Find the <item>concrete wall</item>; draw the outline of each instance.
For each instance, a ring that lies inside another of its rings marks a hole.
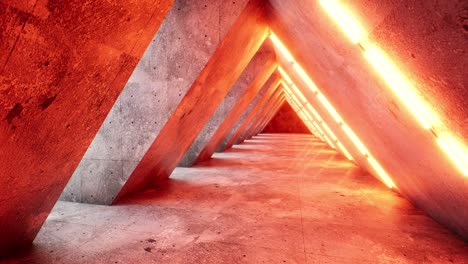
[[[275,73],[275,74],[270,77],[270,78],[264,86],[256,96],[252,102],[247,108],[245,111],[226,136],[219,145],[216,150],[216,152],[221,152],[232,137],[245,120],[251,113],[252,111],[259,102],[263,98],[265,94],[271,86],[275,81],[275,78],[279,76],[279,74]]]
[[[54,1],[0,0],[0,9],[0,176],[0,255],[18,247],[29,245],[39,230],[115,101],[160,25],[173,1],[126,1],[122,4],[117,1],[96,0]]]
[[[166,19],[135,70],[121,95],[103,124],[61,197],[61,200],[89,203],[104,204],[110,204],[158,134],[205,65],[247,2],[246,0],[228,2],[203,0],[177,0],[174,4]]]
[[[289,103],[285,102],[281,107],[276,114],[263,130],[262,133],[305,133],[310,134],[310,132],[303,122],[289,104]]]
[[[364,57],[361,48],[350,41],[327,14],[317,1],[289,1],[271,0],[271,26],[310,75],[349,125],[361,139],[375,158],[388,173],[397,186],[398,192],[439,221],[468,239],[468,180],[441,149],[431,131],[424,129],[395,95]],[[468,53],[466,22],[466,1],[342,1],[364,26],[367,40],[385,50],[422,96],[439,116],[440,121],[434,124],[439,132],[451,131],[465,146],[468,141],[468,81],[466,73],[467,62],[465,58]],[[340,127],[316,99],[311,101],[331,128],[347,147],[361,167],[372,170],[365,158],[353,145]],[[297,75],[292,77],[305,92],[310,91]],[[285,65],[288,71],[295,73],[289,65]]]
[[[246,91],[253,80],[258,74],[269,58],[274,57],[274,50],[268,45],[264,45],[255,56],[244,71],[236,83],[232,88],[208,123],[204,128],[190,148],[186,153],[179,164],[182,167],[191,167],[196,158],[206,144],[211,138],[217,129],[239,99]]]

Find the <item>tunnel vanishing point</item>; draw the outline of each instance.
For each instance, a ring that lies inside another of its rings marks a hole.
[[[468,53],[468,2],[464,0],[438,1],[263,0],[210,1],[206,0],[0,0],[0,262],[22,263],[312,263],[468,263]]]

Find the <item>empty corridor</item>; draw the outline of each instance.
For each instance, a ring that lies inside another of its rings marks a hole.
[[[21,259],[11,262],[32,263],[468,263],[468,247],[463,241],[432,220],[420,210],[313,137],[308,135],[262,134],[223,153],[216,153],[214,159],[191,168],[177,168],[165,185],[153,190],[130,198],[113,207],[58,202],[35,241],[35,248]]]

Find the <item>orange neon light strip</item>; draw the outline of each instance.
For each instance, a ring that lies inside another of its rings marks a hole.
[[[334,133],[324,121],[318,113],[312,106],[305,97],[300,90],[292,81],[288,74],[283,70],[285,69],[280,68],[280,71],[284,78],[290,80],[290,84],[282,84],[289,89],[295,90],[295,94],[301,94],[304,98],[305,102],[305,106],[309,112],[315,116],[315,119],[309,115],[311,119],[315,121],[318,127],[321,127],[327,132],[322,134],[328,134],[331,139],[332,144],[331,144],[334,149],[340,150],[342,154],[346,156],[349,160],[353,161],[354,159],[350,153],[338,139]]]
[[[317,126],[314,121],[309,119],[306,115],[306,112],[302,110],[305,109],[301,106],[300,105],[293,96],[292,92],[289,90],[285,89],[286,93],[287,93],[289,98],[295,106],[297,108],[297,112],[301,114],[303,116],[304,120],[309,120],[316,129],[320,138],[323,142],[328,142],[328,139],[325,134],[320,128],[320,126]],[[286,87],[284,83],[282,87]]]
[[[320,0],[320,4],[323,6],[339,25],[342,30],[353,43],[357,44],[360,40],[364,38],[365,34],[363,29],[360,24],[356,22],[351,14],[345,9],[341,7],[338,1],[334,0]]]
[[[334,141],[336,145],[347,158],[352,161],[354,160],[351,154],[350,153],[339,140],[330,128],[326,123],[321,117],[318,113],[312,106],[309,102],[307,105],[307,107],[311,113],[312,112],[313,114],[319,122],[328,133],[331,137],[333,141]]]
[[[302,97],[308,110],[315,116],[315,120],[318,124],[317,126],[325,128],[326,133],[323,134],[328,134],[334,144],[330,144],[336,149],[341,150],[341,153],[345,155],[349,160],[353,161],[354,159],[350,153],[338,139],[336,136],[324,121],[318,113],[312,106],[305,97],[300,90],[294,83],[288,74],[284,70],[282,67],[277,68],[285,80],[289,81],[289,84],[282,83],[284,84],[282,85],[290,90],[294,90],[295,94],[299,94],[303,96]]]
[[[306,108],[311,113],[307,113],[311,120],[315,121],[317,124],[317,126],[322,128],[326,131],[321,133],[327,136],[332,139],[330,144],[333,148],[341,151],[341,153],[345,155],[349,160],[353,161],[354,159],[350,153],[339,140],[333,132],[329,127],[324,121],[318,113],[306,99],[304,108]],[[280,71],[284,78],[290,80],[291,82],[288,84],[283,83],[283,87],[285,87],[285,90],[292,94],[291,90],[295,90],[295,94],[301,94],[305,97],[297,86],[294,84],[288,74],[280,67]],[[310,115],[312,112],[313,116]],[[315,118],[312,117],[315,116]]]
[[[324,137],[328,144],[332,149],[336,149],[337,148],[335,144],[334,144],[332,139],[330,139],[330,135],[323,132],[321,133],[323,133],[323,137]],[[309,120],[313,120],[313,118],[306,110],[305,112],[305,108],[303,108],[303,111],[305,114],[309,119]],[[318,125],[316,126],[320,127],[320,123],[316,122]],[[322,129],[321,131],[323,131]]]
[[[429,130],[434,136],[436,141],[444,153],[451,159],[455,166],[459,168],[463,175],[468,177],[468,151],[465,143],[456,141],[453,136],[448,134],[440,135],[433,126],[439,122],[437,115],[427,103],[418,95],[417,90],[386,54],[376,46],[363,41],[363,37],[366,35],[357,19],[351,14],[337,0],[320,0],[320,3],[331,17],[334,19],[341,29],[351,40],[354,44],[358,44],[364,52],[364,56],[375,69],[391,90],[425,129]]]
[[[312,123],[317,129],[322,137],[322,141],[325,141],[331,148],[336,149],[336,148],[328,136],[324,132],[321,128],[319,124],[317,124],[309,114],[304,110],[305,108],[300,103],[297,98],[287,85],[283,83],[283,87],[285,87],[285,90],[295,104],[299,106],[299,111],[303,111],[301,113],[305,116],[306,120],[310,120]]]
[[[309,129],[314,135],[324,141],[324,139],[321,135],[317,129],[317,128],[313,123],[313,122],[307,119],[302,111],[297,107],[296,103],[291,100],[289,93],[288,95],[287,93],[286,98],[295,111],[299,116],[305,123],[309,123],[311,125],[306,124]]]
[[[461,146],[464,146],[456,141],[452,136],[448,135],[441,135],[437,140],[437,142],[444,152],[449,156],[452,161],[461,171],[464,175],[468,177],[468,152]]]
[[[435,114],[427,107],[423,103],[414,92],[414,89],[407,79],[406,81],[404,77],[402,74],[401,75],[395,65],[386,57],[382,51],[375,47],[372,48],[364,52],[364,56],[377,71],[387,84],[388,86],[411,112],[415,118],[419,121],[424,128],[428,129],[432,128],[431,121],[436,120]]]
[[[293,69],[294,68],[303,81],[307,84],[313,84],[312,89],[321,103],[333,118],[341,127],[344,132],[353,143],[364,156],[374,170],[382,181],[390,188],[397,188],[393,181],[390,177],[381,166],[370,153],[367,149],[362,142],[352,130],[344,121],[336,110],[328,100],[321,92],[312,80],[306,73],[304,70],[299,71],[296,69],[303,69],[295,60],[291,53],[289,51],[274,33],[270,33],[270,38],[274,44],[280,51],[283,55],[286,58],[294,65]],[[279,65],[278,69],[280,73],[286,73],[283,68]]]

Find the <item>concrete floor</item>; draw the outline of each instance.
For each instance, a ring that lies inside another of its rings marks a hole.
[[[110,207],[104,206],[58,202],[35,241],[34,249],[13,263],[468,263],[468,245],[376,180],[362,171],[311,136],[303,135],[264,134],[256,137],[223,153],[217,153],[212,160],[192,168],[177,168],[165,187],[124,200],[120,205]]]

